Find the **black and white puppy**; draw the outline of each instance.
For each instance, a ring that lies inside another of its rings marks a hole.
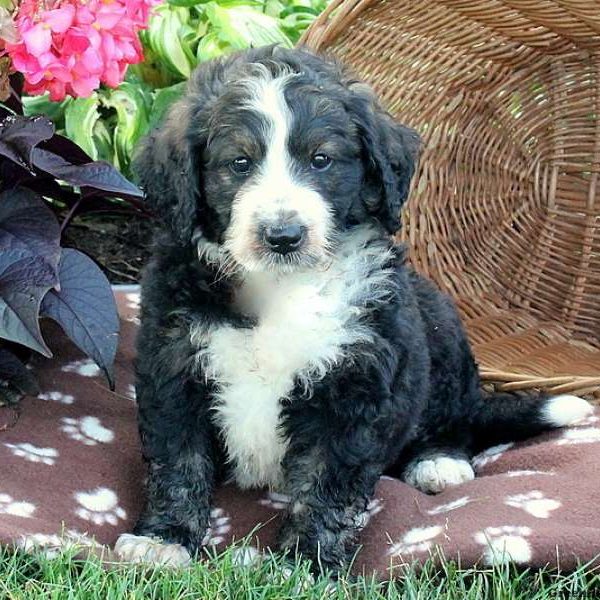
[[[419,137],[383,110],[370,90],[339,66],[302,51],[267,46],[204,64],[194,73],[184,98],[172,109],[166,122],[141,145],[136,167],[150,203],[164,223],[144,277],[137,365],[137,395],[140,433],[148,469],[146,505],[133,533],[121,536],[115,549],[126,559],[184,564],[201,548],[208,524],[213,486],[225,479],[245,488],[267,486],[290,495],[292,501],[279,535],[280,548],[297,550],[325,568],[340,569],[352,554],[368,501],[382,472],[392,473],[430,494],[475,477],[469,459],[482,448],[568,424],[590,414],[590,406],[578,397],[482,397],[475,361],[452,301],[407,266],[402,251],[389,237],[400,228],[399,210],[406,199],[419,148]]]

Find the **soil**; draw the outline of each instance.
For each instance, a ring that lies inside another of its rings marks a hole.
[[[141,269],[149,258],[153,226],[153,221],[146,216],[135,214],[120,215],[116,214],[91,214],[75,218],[68,226],[63,236],[62,244],[66,247],[75,247],[92,257],[101,267],[112,284],[134,284],[139,282]]]

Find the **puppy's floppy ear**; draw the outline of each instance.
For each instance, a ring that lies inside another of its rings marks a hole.
[[[198,165],[187,137],[187,129],[190,123],[190,111],[185,98],[174,105],[161,127],[148,135],[138,146],[134,160],[134,169],[144,190],[149,207],[171,230],[176,240],[184,244],[190,241],[197,220],[198,184],[196,169]]]
[[[420,138],[416,131],[397,122],[381,107],[372,91],[367,85],[360,83],[353,83],[347,86],[351,94],[349,102],[349,111],[358,130],[363,148],[365,164],[365,177],[363,193],[363,199],[368,213],[375,215],[389,233],[394,233],[401,227],[400,210],[408,195],[411,180],[414,174],[420,148]]]

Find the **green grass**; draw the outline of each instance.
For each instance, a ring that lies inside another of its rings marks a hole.
[[[145,569],[141,567],[109,566],[105,569],[97,558],[79,559],[71,552],[54,559],[6,549],[0,551],[0,599],[83,599],[87,600],[178,599],[269,600],[292,599],[408,599],[413,600],[430,599],[480,600],[486,598],[509,600],[580,599],[600,598],[600,574],[584,567],[571,574],[558,575],[549,572],[519,571],[510,566],[486,570],[460,569],[451,562],[438,567],[428,564],[421,571],[411,570],[395,583],[383,584],[363,577],[353,581],[343,577],[333,585],[323,577],[309,583],[307,564],[295,564],[286,578],[281,558],[268,557],[259,565],[245,567],[235,566],[229,550],[186,569]]]

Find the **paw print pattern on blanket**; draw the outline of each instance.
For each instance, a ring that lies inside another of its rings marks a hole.
[[[99,544],[92,538],[75,530],[67,530],[62,535],[37,533],[23,535],[17,542],[17,546],[26,552],[39,551],[47,558],[51,559],[56,557],[62,553],[72,549],[85,547],[90,548],[95,547]]]
[[[392,545],[388,552],[389,555],[401,557],[404,555],[427,552],[433,547],[435,539],[443,532],[443,526],[431,526],[429,527],[418,527],[410,530],[402,537],[401,541]]]
[[[29,443],[20,443],[18,444],[4,443],[4,446],[10,449],[13,455],[25,458],[28,462],[41,463],[48,465],[54,465],[59,454],[57,450],[53,448],[44,448],[35,446]]]
[[[510,443],[501,444],[488,448],[474,457],[471,462],[474,468],[478,471],[482,469],[485,466],[498,460],[506,451],[514,446],[514,442],[508,442]]]
[[[457,509],[465,506],[472,501],[468,496],[465,496],[453,501],[443,504],[437,506],[425,512],[430,515],[435,515],[450,512]]]
[[[556,499],[546,498],[542,492],[537,490],[526,493],[509,496],[505,499],[505,505],[513,507],[520,508],[535,517],[545,519],[549,517],[551,512],[559,508],[562,504]]]
[[[61,372],[72,373],[76,373],[79,375],[86,377],[96,377],[100,375],[100,369],[92,359],[85,359],[72,362],[65,365],[61,368]]]
[[[61,430],[66,433],[72,439],[83,443],[90,446],[100,443],[110,443],[114,439],[114,435],[113,431],[103,426],[97,417],[90,416],[87,416],[76,419],[66,417],[61,419]]]
[[[475,540],[478,544],[486,546],[483,555],[484,562],[488,565],[496,565],[505,564],[511,561],[520,564],[524,564],[531,560],[532,553],[530,543],[526,538],[531,535],[531,528],[523,526],[513,526],[507,525],[499,527],[487,527],[482,531],[475,533]]]
[[[132,309],[138,313],[140,306],[140,293],[127,293],[125,297],[127,301],[126,305],[128,309]],[[135,315],[125,317],[127,321],[133,322],[135,324],[140,324],[139,316]]]
[[[600,442],[600,428],[592,427],[578,427],[565,430],[560,440],[558,440],[557,445],[576,445],[581,444],[596,443]]]
[[[0,514],[4,514],[26,518],[31,518],[36,509],[36,507],[32,503],[14,500],[10,495],[4,493],[0,493]]]
[[[131,384],[128,384],[126,393],[126,397],[130,399],[134,402],[136,402],[136,392],[135,385]]]
[[[120,520],[124,520],[127,516],[125,510],[118,505],[118,498],[115,492],[109,488],[99,487],[88,492],[76,492],[74,495],[76,501],[80,506],[74,511],[79,517],[96,525],[117,525]]]
[[[69,405],[74,403],[74,396],[58,391],[51,391],[49,392],[42,393],[37,396],[38,399],[46,401],[51,401]]]
[[[226,515],[223,509],[216,507],[211,510],[210,517],[210,524],[203,539],[202,544],[206,546],[216,546],[222,544],[225,540],[224,536],[231,531],[230,517]]]
[[[276,510],[284,510],[288,509],[291,501],[291,498],[287,495],[275,492],[268,492],[267,496],[259,500],[259,504],[272,508]]]

